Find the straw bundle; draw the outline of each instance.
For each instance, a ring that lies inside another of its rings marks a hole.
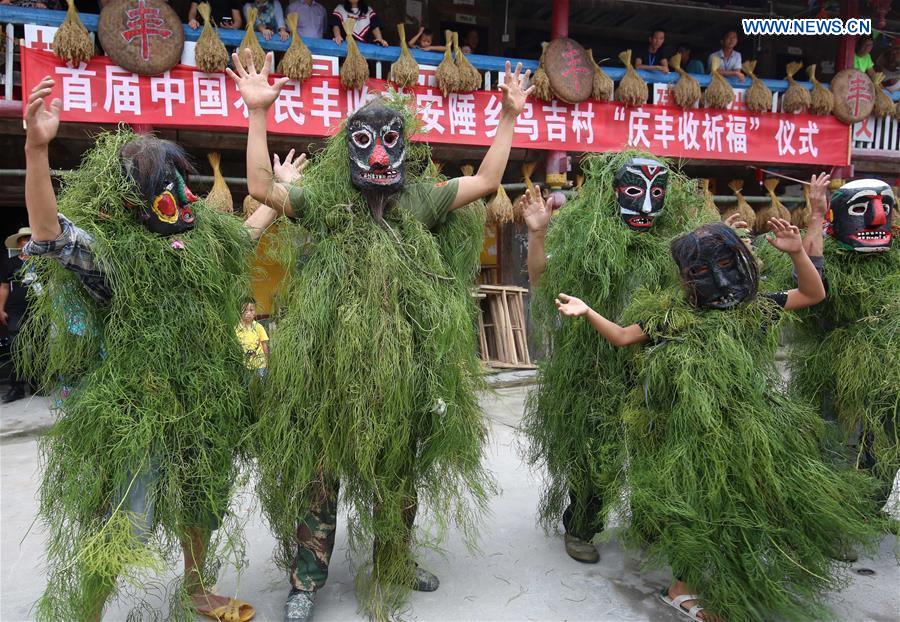
[[[893,115],[894,115],[894,118],[900,120],[900,100],[898,100],[895,104]]]
[[[782,111],[790,113],[802,111],[810,106],[810,93],[806,88],[796,82],[793,77],[802,67],[802,63],[798,62],[788,63],[786,79],[790,85],[782,97]]]
[[[831,114],[834,106],[834,97],[832,92],[816,79],[815,74],[816,65],[810,65],[807,69],[807,73],[813,86],[810,96],[810,104],[809,108],[812,113],[819,115],[826,115]]]
[[[254,199],[251,195],[247,195],[243,201],[242,210],[242,215],[245,220],[250,216],[258,209],[261,204],[260,202]]]
[[[672,88],[672,95],[677,106],[684,108],[692,108],[696,102],[700,99],[702,93],[698,81],[681,68],[681,53],[676,53],[669,61],[670,67],[676,71],[680,76],[678,81]]]
[[[798,227],[798,228],[805,229],[809,226],[812,212],[811,202],[809,194],[809,186],[804,184],[803,189],[803,195],[806,203],[796,205],[791,214],[790,220],[791,224]]]
[[[614,93],[614,83],[611,77],[603,71],[601,67],[595,62],[593,55],[592,50],[588,50],[589,57],[594,68],[592,94],[592,98],[601,101],[612,101]]]
[[[355,90],[363,87],[369,77],[369,68],[367,62],[358,49],[356,41],[353,33],[355,28],[356,20],[351,18],[344,21],[343,24],[346,35],[347,49],[347,55],[340,69],[340,78],[342,86],[347,89],[351,89]]]
[[[736,211],[740,214],[740,219],[746,222],[750,228],[754,227],[757,217],[756,213],[743,196],[742,191],[744,183],[743,179],[736,179],[729,182],[728,186],[736,196],[737,200],[736,206],[724,210],[722,214],[722,219],[725,220]]]
[[[626,67],[626,72],[620,81],[619,86],[616,92],[616,100],[631,106],[640,106],[647,103],[649,96],[649,92],[647,84],[637,73],[631,64],[632,54],[632,50],[629,49],[619,54],[619,58]]]
[[[779,183],[779,179],[775,178],[769,178],[765,180],[764,185],[770,198],[770,204],[757,212],[755,229],[756,233],[764,233],[768,231],[768,220],[774,217],[790,220],[790,213],[783,205],[775,194],[775,190]]]
[[[247,23],[245,35],[239,47],[242,62],[245,62],[243,50],[249,48],[251,51],[253,63],[257,71],[261,71],[265,64],[265,53],[260,44],[255,31],[255,24],[258,13],[258,11],[255,7],[251,7],[247,13]]]
[[[582,174],[577,174],[576,177],[575,185],[574,189],[577,191],[580,191],[583,185],[584,181],[584,175]]]
[[[698,216],[702,216],[705,219],[718,219],[720,215],[717,207],[715,203],[714,197],[710,189],[710,179],[706,178],[699,179],[699,181],[704,200]]]
[[[503,224],[511,222],[516,219],[516,212],[513,204],[506,192],[502,184],[501,184],[494,195],[488,202],[486,207],[487,211],[487,220],[488,224]]]
[[[535,87],[533,92],[533,96],[544,101],[549,101],[553,99],[553,94],[548,75],[545,68],[545,56],[547,47],[547,43],[542,43],[542,54],[541,54],[538,68],[531,77],[531,85]]]
[[[436,82],[445,97],[451,92],[456,92],[460,89],[461,79],[458,68],[452,57],[453,41],[453,33],[449,30],[445,30],[445,41],[446,45],[444,53],[444,58],[438,66],[435,75]]]
[[[876,118],[884,118],[890,115],[894,112],[894,104],[881,85],[884,79],[884,74],[879,72],[875,76],[873,82],[875,89],[875,100],[872,113]]]
[[[292,34],[291,44],[279,64],[277,71],[287,77],[301,82],[311,76],[313,62],[311,52],[305,44],[298,32],[298,13],[292,12],[286,18],[286,22]]]
[[[203,2],[198,5],[198,11],[203,19],[204,26],[196,46],[195,52],[196,66],[204,73],[222,72],[228,64],[229,56],[227,51],[217,32],[211,17],[211,8],[209,3]]]
[[[407,44],[404,23],[398,23],[397,28],[399,34],[401,51],[397,60],[392,65],[390,71],[390,80],[402,88],[407,88],[416,85],[418,81],[419,71],[419,66],[411,54]]]
[[[732,102],[734,98],[734,92],[732,87],[718,70],[721,64],[719,57],[713,56],[711,60],[711,81],[705,92],[705,99],[706,107],[717,109],[726,109]]]
[[[55,34],[52,44],[53,52],[59,57],[76,65],[90,60],[94,52],[94,46],[89,34],[79,17],[74,0],[69,0],[65,19]]]
[[[221,172],[220,164],[222,159],[218,152],[210,152],[206,155],[212,168],[214,180],[212,188],[206,199],[206,204],[219,211],[225,213],[233,213],[233,199],[230,191]]]
[[[456,59],[455,60],[459,76],[459,89],[462,91],[471,91],[479,89],[483,83],[483,78],[481,74],[471,63],[465,56],[459,45],[459,40],[458,33],[454,31],[453,36]]]
[[[523,162],[521,169],[524,183],[529,190],[533,190],[534,186],[531,177],[537,165],[537,162]]]
[[[745,91],[745,104],[748,110],[755,112],[766,112],[771,111],[773,95],[771,90],[755,75],[755,71],[757,63],[757,60],[747,60],[742,65],[742,69],[751,79],[751,86]]]

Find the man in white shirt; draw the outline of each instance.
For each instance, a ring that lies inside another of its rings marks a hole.
[[[723,35],[721,39],[722,48],[709,56],[706,70],[711,71],[712,61],[712,57],[718,57],[721,62],[719,71],[723,76],[735,78],[742,82],[746,79],[744,74],[741,69],[742,63],[741,54],[735,49],[738,42],[738,36],[736,30],[727,30]]]
[[[325,8],[315,0],[293,0],[288,6],[287,14],[298,13],[298,32],[301,37],[322,38],[326,23],[327,13]]]

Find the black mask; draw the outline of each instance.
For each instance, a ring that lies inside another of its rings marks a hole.
[[[350,173],[352,185],[363,192],[394,193],[402,189],[405,182],[405,150],[404,121],[399,113],[377,102],[373,102],[361,108],[347,120],[347,133]]]
[[[658,161],[646,158],[631,158],[616,172],[614,180],[620,216],[627,226],[635,231],[644,232],[651,228],[654,220],[661,212],[663,208],[668,178],[668,170],[665,165]]]
[[[832,194],[828,217],[831,227],[831,236],[844,247],[859,252],[880,252],[889,250],[892,242],[892,216],[897,203],[890,186],[882,181],[874,179],[850,181]]]
[[[125,173],[135,185],[138,194],[144,201],[133,207],[139,221],[152,232],[162,236],[178,234],[194,227],[194,215],[190,204],[198,200],[188,187],[185,180],[187,174],[193,170],[184,151],[174,143],[152,137],[140,137],[126,144],[121,153]]]
[[[678,266],[683,285],[690,301],[699,308],[728,309],[756,296],[758,281],[757,265],[751,253],[731,228],[721,223],[712,223],[675,239],[671,246],[671,252]]]

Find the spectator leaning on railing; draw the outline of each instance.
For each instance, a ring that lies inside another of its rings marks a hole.
[[[667,58],[671,55],[669,50],[664,47],[665,33],[662,29],[658,29],[651,32],[648,40],[648,44],[646,48],[640,49],[636,52],[634,63],[635,68],[638,68],[651,71],[669,72],[668,62]]]
[[[256,8],[258,12],[254,27],[255,30],[261,33],[266,41],[270,40],[274,32],[277,31],[281,40],[286,41],[289,37],[285,24],[284,15],[280,0],[257,0],[254,2],[248,2],[244,4],[244,17],[248,18],[250,8]]]
[[[61,10],[65,7],[61,6],[60,0],[0,0],[0,5],[5,5],[25,8],[48,9]]]
[[[243,21],[241,13],[241,0],[208,0],[211,8],[211,17],[218,27],[224,29],[240,29],[243,25]],[[198,2],[192,2],[188,14],[188,24],[190,28],[196,30],[202,25],[198,19]]]
[[[364,2],[360,0],[350,0],[338,4],[332,12],[330,24],[334,41],[338,44],[343,43],[344,37],[343,21],[351,18],[356,20],[353,32],[354,38],[361,42],[376,43],[383,46],[389,45],[382,36],[380,19],[375,11]]]
[[[677,52],[681,54],[681,66],[687,73],[696,74],[701,74],[705,73],[703,64],[701,60],[695,58],[691,58],[692,54],[692,48],[686,44],[682,44],[677,47]]]
[[[721,62],[719,71],[723,76],[735,78],[742,82],[746,79],[744,74],[741,69],[742,61],[741,54],[735,49],[738,43],[738,36],[737,31],[733,29],[729,29],[724,32],[721,39],[721,49],[711,54],[708,59],[707,70],[711,73],[712,57],[718,57]]]
[[[288,4],[287,10],[287,14],[298,13],[298,31],[301,37],[318,38],[322,38],[324,33],[327,19],[327,10],[315,0],[294,0]]]

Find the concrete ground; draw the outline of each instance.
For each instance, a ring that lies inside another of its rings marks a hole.
[[[441,589],[431,594],[413,593],[404,620],[443,621],[686,620],[655,598],[658,591],[671,578],[666,570],[642,571],[640,558],[624,553],[614,539],[600,546],[602,561],[596,565],[582,565],[566,557],[560,535],[546,535],[534,522],[540,482],[522,463],[517,453],[517,431],[527,387],[501,388],[482,398],[491,431],[487,465],[494,473],[503,491],[491,502],[491,513],[483,527],[480,553],[468,552],[455,532],[446,540],[444,555],[424,551],[419,561],[442,578]],[[0,578],[0,620],[11,622],[30,619],[29,608],[43,590],[42,560],[43,540],[40,526],[34,523],[38,479],[37,448],[33,436],[16,436],[15,421],[39,430],[35,417],[49,422],[45,399],[36,398],[3,407],[0,417],[0,505],[2,540]],[[840,620],[889,622],[900,619],[900,570],[893,552],[894,538],[888,537],[874,559],[862,558],[845,572],[849,587],[828,597]],[[238,595],[256,605],[258,621],[280,620],[288,585],[285,577],[268,559],[275,544],[249,494],[243,496],[240,511],[245,516],[249,563],[240,578],[224,570],[217,585],[220,593]],[[346,534],[341,516],[329,581],[318,597],[315,622],[364,620],[357,612],[348,557]],[[175,570],[155,581],[148,599],[164,612],[167,597],[159,588],[175,579]],[[105,620],[125,620],[130,603],[118,601],[110,607]]]

